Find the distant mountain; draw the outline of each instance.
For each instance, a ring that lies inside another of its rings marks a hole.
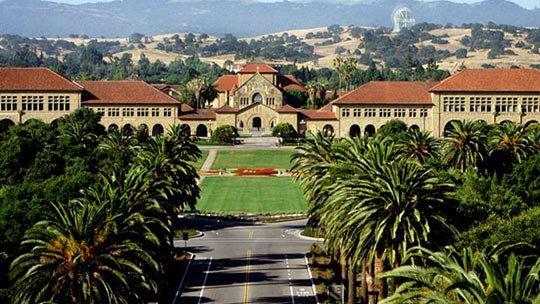
[[[492,21],[496,23],[532,27],[540,27],[540,10],[529,10],[505,0],[487,0],[473,4],[460,4],[448,1],[423,2],[414,0],[378,0],[368,3],[355,3],[309,2],[305,3],[289,2],[264,3],[255,1],[221,0],[185,1],[171,0],[129,0],[71,5],[39,0],[6,0],[0,3],[0,34],[17,34],[34,37],[58,35],[64,36],[72,33],[85,34],[92,36],[126,36],[135,32],[150,34],[177,32],[203,32],[216,35],[232,33],[238,36],[251,36],[291,29],[319,27],[333,24],[371,26],[391,26],[390,12],[398,5],[403,4],[409,6],[413,11],[417,21],[444,24],[450,23],[457,24],[477,22],[485,23]]]

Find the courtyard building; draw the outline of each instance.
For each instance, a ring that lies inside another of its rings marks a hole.
[[[439,82],[405,81],[375,81],[367,83],[335,99],[320,109],[304,109],[295,107],[293,96],[307,92],[305,86],[292,75],[283,75],[276,68],[264,63],[249,63],[235,75],[224,75],[214,83],[219,94],[207,109],[194,109],[172,97],[172,86],[153,86],[139,80],[111,81],[71,81],[45,68],[0,68],[0,129],[32,119],[38,119],[49,123],[81,107],[89,107],[103,115],[102,124],[107,128],[117,128],[128,133],[140,128],[155,136],[161,134],[174,125],[186,125],[193,136],[208,137],[218,126],[233,125],[242,133],[256,135],[269,134],[278,123],[290,123],[301,134],[308,132],[324,131],[332,133],[339,137],[372,135],[384,124],[393,119],[401,120],[411,128],[429,132],[441,138],[454,120],[470,120],[483,121],[489,124],[511,121],[525,125],[540,121],[540,71],[531,69],[467,69]]]

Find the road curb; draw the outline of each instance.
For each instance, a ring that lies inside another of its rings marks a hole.
[[[314,241],[323,242],[326,240],[323,238],[318,238],[310,237],[302,235],[302,232],[305,230],[302,230],[298,232],[297,237],[301,238],[302,239]]]
[[[304,254],[304,258],[308,272],[309,277],[312,285],[312,289],[314,293],[314,296],[316,300],[316,304],[320,304],[318,297],[316,287],[313,278],[310,265],[306,254]]]

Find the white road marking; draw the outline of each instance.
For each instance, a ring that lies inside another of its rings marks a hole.
[[[292,285],[290,285],[290,289],[292,304],[295,304],[295,300],[294,293]]]
[[[314,296],[316,300],[316,304],[319,304],[319,300],[318,299],[315,285],[313,279],[310,267],[308,262],[307,255],[304,255],[304,259],[307,269],[308,274],[312,284],[312,288],[314,295]]]
[[[198,303],[199,304],[201,303],[204,291],[204,290],[208,277],[212,262],[213,258],[214,257],[210,257],[210,259],[208,265],[203,282],[200,293]]]
[[[185,278],[189,270],[191,264],[194,259],[191,259],[186,267],[186,269],[183,275],[178,287],[174,298],[172,304],[176,304],[178,297],[182,288],[183,288],[183,283],[184,285]]]

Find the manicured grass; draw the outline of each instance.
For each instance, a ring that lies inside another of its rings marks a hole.
[[[201,150],[202,153],[200,158],[195,162],[190,163],[195,167],[195,169],[200,170],[207,157],[209,152],[206,150]]]
[[[288,169],[291,167],[290,158],[293,152],[292,150],[219,150],[212,167],[213,169],[236,168],[265,168]]]
[[[197,209],[203,212],[235,212],[258,213],[278,213],[307,212],[307,206],[303,194],[299,188],[290,177],[233,177],[214,176],[210,177],[205,177],[201,185],[201,197],[197,204]]]

